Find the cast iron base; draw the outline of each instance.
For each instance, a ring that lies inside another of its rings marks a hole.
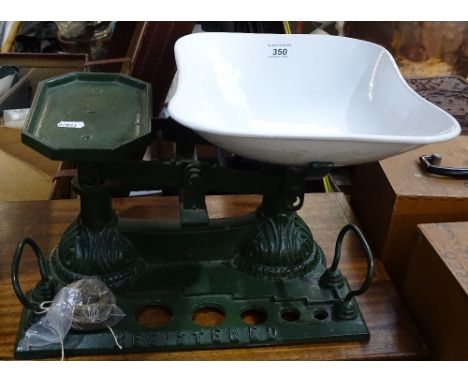
[[[180,231],[180,227],[158,226],[153,222],[145,222],[123,219],[119,220],[119,230],[134,244],[146,267],[132,285],[123,292],[116,294],[118,306],[128,315],[114,329],[119,343],[123,346],[122,351],[117,347],[108,329],[91,332],[70,331],[64,342],[65,356],[121,353],[147,351],[194,350],[200,349],[273,345],[307,342],[342,341],[364,341],[369,339],[369,332],[354,299],[350,301],[357,308],[355,318],[345,320],[338,318],[336,310],[337,304],[350,291],[346,281],[339,286],[328,287],[320,284],[319,280],[326,268],[323,252],[314,241],[309,256],[316,258],[313,269],[295,277],[259,277],[244,271],[237,266],[236,259],[242,250],[239,246],[259,223],[255,215],[239,219],[217,219],[207,226]],[[26,359],[48,357],[60,357],[60,345],[24,349],[19,347],[18,343],[31,323],[39,318],[30,310],[25,309],[22,315],[15,348],[15,359]],[[138,321],[139,313],[147,307],[161,307],[172,313],[172,317],[164,326],[154,327],[143,326]],[[204,308],[217,309],[225,319],[215,326],[201,326],[192,320],[194,312]],[[257,312],[257,321],[246,323],[242,318],[246,311]]]
[[[78,355],[111,354],[145,351],[197,350],[208,348],[219,348],[276,345],[303,342],[348,341],[364,341],[369,339],[369,332],[360,312],[354,320],[340,320],[336,318],[331,300],[335,299],[334,293],[338,293],[343,297],[349,290],[347,284],[339,290],[331,291],[307,290],[307,284],[314,281],[309,276],[303,280],[293,280],[291,285],[278,285],[279,294],[254,298],[220,294],[184,295],[174,291],[156,294],[138,294],[119,297],[117,303],[124,311],[138,313],[143,307],[154,305],[167,307],[174,315],[171,321],[163,327],[155,328],[143,327],[130,315],[114,328],[119,343],[124,347],[121,351],[116,345],[108,329],[92,332],[71,331],[66,338],[64,345],[66,356]],[[192,320],[193,311],[202,307],[216,307],[225,314],[224,322],[214,327],[205,327],[195,324]],[[60,357],[60,345],[23,349],[16,342],[15,351],[15,359],[29,359],[47,357]],[[262,323],[250,325],[244,323],[241,319],[242,312],[252,308],[265,312],[266,319]],[[303,297],[294,299],[282,296],[281,289],[299,289],[305,287]],[[18,339],[23,337],[32,312],[24,309],[18,334]],[[317,294],[322,295],[320,300],[314,300]]]

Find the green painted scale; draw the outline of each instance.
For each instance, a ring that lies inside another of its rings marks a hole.
[[[120,74],[98,73],[74,73],[43,81],[39,86],[22,137],[24,143],[51,159],[77,162],[77,174],[71,183],[80,200],[80,213],[63,234],[60,241],[46,260],[35,243],[28,239],[20,243],[13,262],[12,279],[15,292],[24,306],[15,347],[15,356],[22,359],[57,356],[60,352],[60,344],[25,349],[18,344],[28,327],[40,317],[35,312],[42,301],[50,300],[61,287],[86,276],[97,276],[113,291],[126,317],[113,329],[122,348],[118,348],[109,330],[85,331],[72,330],[65,339],[65,354],[69,355],[259,346],[306,342],[367,340],[370,335],[354,297],[366,291],[372,278],[373,264],[370,249],[360,231],[353,225],[346,226],[338,237],[334,261],[328,269],[323,253],[306,224],[297,214],[304,200],[304,179],[321,179],[333,168],[333,163],[312,163],[301,166],[286,166],[258,163],[254,166],[239,167],[224,160],[199,160],[193,155],[195,144],[206,141],[174,120],[152,119],[150,84]],[[116,191],[163,189],[179,194],[180,219],[171,221],[119,218],[112,208],[111,197]],[[351,229],[361,240],[368,259],[368,272],[361,289],[352,292],[338,268],[343,237]],[[263,200],[256,212],[242,217],[209,219],[204,197],[208,193],[263,194]],[[33,290],[23,295],[18,278],[18,270],[23,246],[30,244],[40,260],[41,279]],[[173,160],[133,160],[161,133],[165,139],[176,141],[178,154]],[[153,327],[143,326],[137,319],[140,312],[149,306],[159,306],[171,312],[173,318],[164,325]],[[192,320],[193,312],[203,308],[214,308],[223,313],[224,320],[214,326],[201,326]],[[262,319],[251,324],[240,319],[246,311],[261,312]]]

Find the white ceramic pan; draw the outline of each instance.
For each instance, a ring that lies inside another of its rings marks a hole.
[[[333,162],[337,165],[350,165],[378,160],[424,144],[448,140],[460,134],[460,126],[452,116],[422,98],[407,85],[390,53],[379,45],[359,40],[332,36],[224,33],[200,33],[183,37],[174,45],[178,72],[178,86],[168,108],[171,118],[195,131],[213,144],[244,157],[272,163],[298,165],[314,162]]]

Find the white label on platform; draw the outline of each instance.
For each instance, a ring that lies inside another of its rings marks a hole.
[[[63,128],[83,128],[85,125],[83,121],[60,121],[57,125],[58,127]]]

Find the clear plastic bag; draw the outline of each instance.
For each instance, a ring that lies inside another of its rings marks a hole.
[[[108,327],[115,339],[115,335],[110,328],[121,320],[126,314],[117,306],[115,297],[103,282],[96,278],[83,278],[64,287],[57,293],[49,307],[45,308],[46,314],[38,322],[34,324],[26,331],[25,336],[20,342],[20,346],[27,348],[31,346],[42,346],[59,342],[62,346],[62,357],[63,355],[63,341],[71,328],[78,330],[96,330]]]

